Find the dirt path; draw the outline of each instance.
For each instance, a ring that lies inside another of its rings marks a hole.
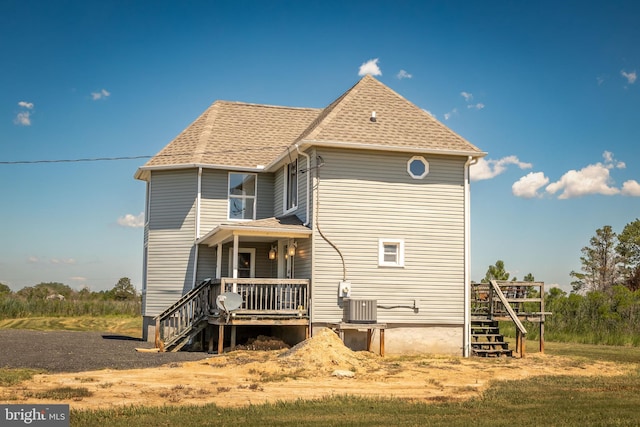
[[[85,388],[91,392],[91,396],[66,401],[75,409],[110,408],[125,405],[199,404],[214,403],[221,406],[240,406],[282,400],[311,399],[344,394],[406,398],[424,401],[467,399],[479,395],[494,380],[520,379],[538,375],[621,375],[636,367],[604,362],[583,362],[556,356],[532,355],[525,359],[500,358],[494,359],[412,356],[382,358],[368,352],[353,352],[345,347],[334,333],[326,331],[288,350],[256,351],[237,351],[197,361],[173,362],[160,367],[125,370],[106,369],[83,372],[36,375],[32,380],[0,390],[0,403],[52,403],[51,399],[42,400],[33,397],[40,393],[63,387]]]

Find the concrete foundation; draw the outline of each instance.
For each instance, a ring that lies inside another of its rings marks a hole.
[[[388,324],[385,330],[385,354],[441,354],[463,356],[463,326],[459,325],[449,326],[445,325],[437,326],[412,326]],[[367,329],[365,324],[360,330],[344,330],[344,341],[346,346],[355,351],[367,350]],[[376,330],[373,336],[372,350],[377,352],[379,348],[380,333]],[[325,325],[317,325],[312,328],[314,332]]]

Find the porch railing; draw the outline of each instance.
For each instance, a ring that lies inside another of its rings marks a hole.
[[[309,279],[223,278],[214,280],[205,280],[169,307],[156,317],[155,344],[161,351],[170,350],[176,351],[186,344],[190,338],[199,332],[207,325],[209,317],[219,312],[216,302],[217,296],[224,292],[234,292],[240,294],[243,302],[239,308],[233,311],[234,315],[242,316],[283,317],[308,317],[309,309]]]
[[[309,309],[309,279],[276,279],[254,278],[222,278],[220,285],[221,292],[234,292],[242,295],[242,306],[235,311],[237,315],[247,314],[281,315],[288,315],[307,316]]]

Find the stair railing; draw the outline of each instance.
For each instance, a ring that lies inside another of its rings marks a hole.
[[[500,288],[496,280],[490,280],[490,284],[492,288],[491,296],[496,295],[503,305],[507,313],[514,323],[516,327],[516,351],[523,357],[525,357],[524,337],[528,332],[509,303],[506,297]],[[493,315],[493,300],[491,306],[491,315]]]
[[[180,340],[187,337],[191,331],[199,325],[202,321],[206,319],[212,307],[214,288],[219,288],[219,282],[215,282],[208,278],[193,289],[184,295],[175,303],[155,317],[156,322],[155,333],[155,346],[162,351],[175,344]]]

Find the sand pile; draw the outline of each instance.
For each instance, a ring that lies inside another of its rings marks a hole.
[[[335,332],[326,328],[318,331],[310,338],[300,343],[279,355],[279,361],[289,367],[304,367],[307,369],[314,368],[318,371],[325,373],[329,373],[337,370],[348,370],[356,372],[363,369],[366,361],[376,357],[374,354],[366,352],[355,352],[346,347]]]

